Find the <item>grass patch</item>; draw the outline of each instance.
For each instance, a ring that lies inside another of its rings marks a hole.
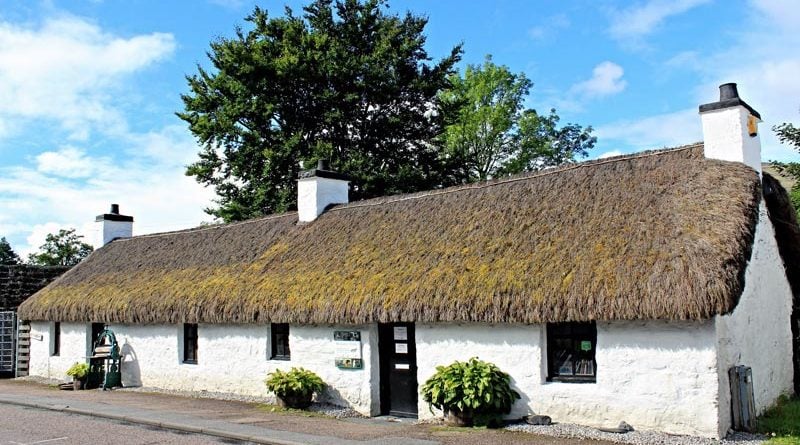
[[[776,405],[765,412],[758,420],[758,432],[772,437],[767,443],[771,445],[800,445],[800,399],[797,398],[791,399],[783,395],[778,401]]]
[[[260,411],[271,413],[289,415],[296,415],[306,417],[331,418],[328,416],[323,413],[313,411],[289,408],[285,408],[278,405],[272,404],[259,404],[255,407]]]

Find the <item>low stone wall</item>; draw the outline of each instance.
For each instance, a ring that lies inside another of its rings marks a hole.
[[[52,267],[46,266],[14,265],[12,266],[0,266],[0,311],[15,310],[23,301],[54,280],[69,269],[69,267],[54,266]]]

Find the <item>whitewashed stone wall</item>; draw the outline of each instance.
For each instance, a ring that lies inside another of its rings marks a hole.
[[[717,436],[717,369],[715,353],[716,340],[713,322],[676,322],[649,321],[598,323],[596,360],[598,368],[597,383],[563,383],[546,381],[546,328],[542,325],[493,325],[461,324],[417,325],[416,332],[418,366],[418,379],[421,386],[435,371],[435,367],[475,356],[494,363],[512,376],[513,384],[523,397],[513,408],[511,416],[518,417],[529,412],[551,416],[555,422],[571,422],[594,426],[615,426],[623,419],[637,428],[713,437]],[[420,395],[419,412],[421,418],[433,416]]]
[[[29,374],[56,379],[66,379],[66,371],[76,362],[85,362],[89,352],[88,339],[90,335],[90,325],[79,323],[60,323],[61,332],[60,355],[51,357],[54,323],[48,322],[31,322],[31,340]]]
[[[759,218],[753,250],[745,275],[745,288],[738,304],[732,314],[716,317],[716,330],[719,348],[719,422],[720,434],[724,434],[731,425],[731,401],[728,369],[733,366],[743,365],[752,367],[754,398],[758,415],[774,403],[781,394],[790,394],[793,388],[792,348],[790,319],[792,300],[792,294],[778,249],[773,227],[763,202],[759,210]]]
[[[122,377],[124,386],[142,386],[174,390],[226,392],[247,395],[268,396],[264,381],[268,373],[276,369],[303,367],[317,373],[330,387],[322,399],[335,404],[349,406],[366,415],[376,415],[379,411],[379,372],[377,350],[377,326],[290,326],[291,361],[270,360],[269,325],[229,325],[199,324],[198,329],[198,364],[182,364],[183,325],[109,325],[116,335],[123,356]],[[75,362],[85,360],[91,324],[62,324],[61,357],[49,357],[49,331],[51,323],[32,323],[32,332],[43,333],[44,339],[31,345],[31,374],[55,378],[64,378],[66,369]],[[344,370],[336,368],[334,361],[336,355],[333,334],[334,330],[360,330],[362,338],[362,354],[364,370]]]

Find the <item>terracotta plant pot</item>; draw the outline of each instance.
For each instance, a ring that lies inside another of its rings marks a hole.
[[[311,405],[313,393],[306,394],[286,394],[282,396],[278,396],[279,406],[286,408],[301,409],[306,409]]]
[[[445,423],[450,426],[465,427],[469,427],[473,426],[473,413],[470,411],[461,411],[457,409],[449,409],[445,411]]]
[[[85,381],[84,379],[80,379],[76,377],[73,377],[73,390],[78,391],[76,390],[81,390],[85,388]]]

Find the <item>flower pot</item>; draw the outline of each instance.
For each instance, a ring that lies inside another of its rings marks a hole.
[[[84,389],[85,381],[84,379],[76,378],[78,377],[73,377],[73,390],[75,390],[75,391]]]
[[[311,404],[313,393],[308,393],[306,394],[287,394],[279,396],[278,397],[279,406],[286,408],[300,409],[304,409],[308,408]]]
[[[473,426],[473,413],[470,411],[461,411],[454,408],[445,410],[445,423],[450,426],[464,427],[468,427]]]

